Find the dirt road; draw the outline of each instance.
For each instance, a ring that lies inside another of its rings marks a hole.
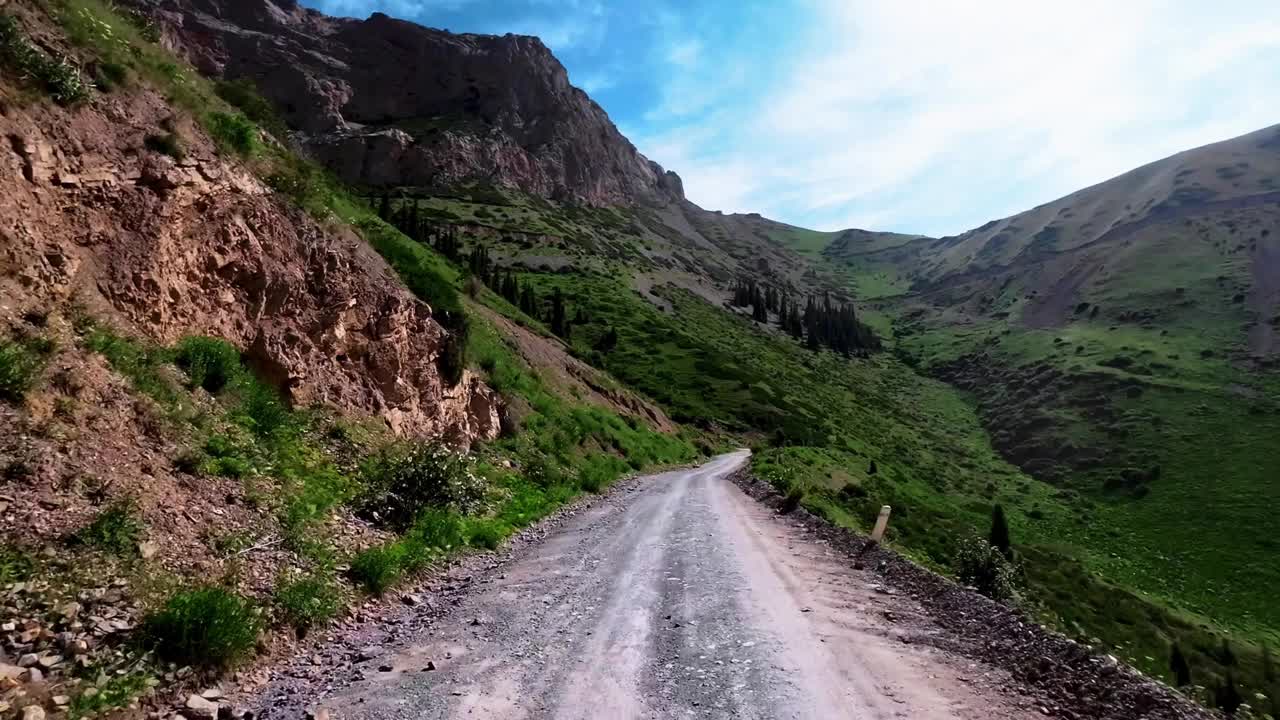
[[[916,604],[874,584],[874,577],[852,569],[827,547],[785,522],[723,478],[747,459],[742,452],[719,458],[700,468],[654,476],[584,512],[502,569],[489,584],[463,597],[455,609],[430,628],[396,638],[367,660],[368,673],[319,702],[336,718],[909,718],[913,719],[1042,717],[1015,693],[1004,694],[1012,683],[998,671],[952,656],[919,641],[932,630]]]

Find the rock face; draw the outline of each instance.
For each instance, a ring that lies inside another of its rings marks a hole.
[[[62,305],[82,305],[92,314],[165,344],[187,335],[212,335],[233,341],[259,373],[301,405],[319,404],[382,416],[398,434],[446,437],[460,445],[497,436],[499,428],[496,395],[469,373],[453,388],[443,383],[437,361],[448,337],[427,306],[412,296],[375,252],[348,230],[323,225],[267,191],[246,171],[221,159],[197,127],[171,115],[161,98],[149,92],[103,96],[92,106],[70,112],[49,106],[7,107],[0,129],[9,141],[0,156],[0,293],[4,320]],[[165,132],[162,123],[188,141],[182,162],[146,149],[146,137]]]
[[[543,197],[602,205],[642,203],[661,204],[684,197],[680,178],[643,157],[587,95],[570,84],[565,69],[537,37],[458,35],[375,14],[365,21],[330,18],[290,0],[130,0],[158,19],[174,49],[186,55],[201,72],[224,79],[250,79],[282,112],[303,146],[347,181],[363,185],[441,187],[464,182],[481,182],[514,188]]]

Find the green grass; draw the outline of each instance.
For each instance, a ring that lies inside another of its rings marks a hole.
[[[0,542],[0,586],[16,582],[22,582],[32,577],[35,571],[35,565],[30,552],[19,547]]]
[[[20,402],[28,391],[33,388],[45,364],[45,356],[38,344],[31,341],[16,341],[0,340],[0,399],[12,402]]]
[[[29,40],[15,18],[11,15],[0,13],[0,63],[17,75],[19,79],[39,89],[60,105],[71,105],[88,100],[91,85],[81,74],[75,63],[65,57],[48,55]]]
[[[150,690],[157,682],[152,675],[139,671],[125,671],[124,674],[102,674],[90,687],[83,687],[78,694],[73,696],[66,714],[71,720],[99,716],[113,710],[125,708],[135,700]]]
[[[172,420],[188,434],[204,437],[197,452],[189,452],[178,460],[187,470],[242,479],[267,478],[276,486],[271,499],[291,545],[304,546],[314,525],[356,495],[356,482],[336,465],[317,436],[323,417],[290,407],[274,388],[263,382],[244,364],[238,350],[222,339],[199,337],[184,338],[172,348],[159,348],[121,336],[97,322],[80,320],[84,345],[104,355],[113,368],[131,381],[135,388],[167,409]],[[222,412],[215,418],[192,413],[193,403],[165,368],[184,369],[188,386],[214,392]]]
[[[260,140],[258,127],[242,114],[214,111],[207,114],[204,119],[204,128],[222,151],[235,154],[244,158],[252,157],[259,150]]]
[[[90,523],[76,532],[73,537],[77,543],[121,556],[130,556],[136,554],[137,546],[144,528],[135,503],[129,499],[116,501],[100,511]]]
[[[149,644],[160,658],[186,665],[215,669],[229,668],[246,659],[254,649],[260,629],[259,614],[249,601],[228,590],[217,587],[203,587],[177,592],[167,600],[163,607],[147,616],[143,624],[143,631]]]
[[[273,595],[273,604],[277,609],[282,620],[301,634],[316,626],[322,625],[337,615],[342,605],[341,590],[332,579],[321,573],[311,573],[295,578],[283,578],[278,583]]]

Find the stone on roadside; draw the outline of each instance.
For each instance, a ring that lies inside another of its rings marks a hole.
[[[216,720],[219,710],[218,704],[207,699],[198,694],[191,694],[186,702],[183,714],[190,720]]]
[[[43,708],[37,705],[30,705],[23,708],[22,715],[22,720],[45,720],[46,714]]]

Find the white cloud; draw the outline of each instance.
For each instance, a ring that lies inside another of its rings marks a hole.
[[[949,234],[1032,206],[1177,151],[1280,123],[1280,3],[1258,2],[1204,5],[1188,0],[1081,1],[1056,5],[1009,0],[966,3],[932,0],[812,0],[810,24],[786,51],[744,47],[708,66],[698,52],[665,52],[672,67],[687,70],[667,83],[661,104],[647,117],[648,134],[634,138],[647,155],[682,174],[690,198],[714,209],[760,212],[831,229],[869,219],[893,229]]]
[[[616,73],[611,70],[595,70],[581,75],[570,77],[573,84],[592,95],[617,87],[618,79]]]
[[[671,64],[681,68],[691,68],[696,66],[702,49],[702,43],[695,39],[682,39],[670,45],[667,49],[666,59]]]

